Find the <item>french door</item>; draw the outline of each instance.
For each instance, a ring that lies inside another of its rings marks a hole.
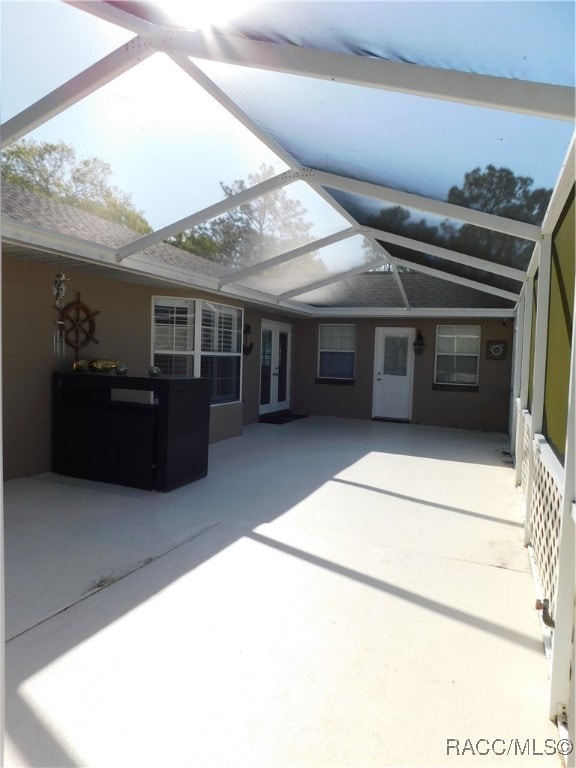
[[[291,325],[262,320],[261,343],[260,388],[260,414],[289,409],[290,405],[290,371],[291,349]]]

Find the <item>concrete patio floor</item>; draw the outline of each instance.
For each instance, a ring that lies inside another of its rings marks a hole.
[[[310,417],[284,425],[254,424],[241,437],[210,446],[209,477],[165,495],[46,474],[5,484],[7,638],[7,766],[173,766],[274,768],[278,766],[560,766],[559,756],[548,753],[559,734],[547,717],[547,667],[514,478],[505,435],[407,425]]]

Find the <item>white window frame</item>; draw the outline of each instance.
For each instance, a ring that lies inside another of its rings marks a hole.
[[[243,357],[242,350],[242,333],[244,312],[242,308],[204,299],[170,296],[152,296],[151,338],[151,365],[155,364],[155,355],[172,355],[192,358],[192,376],[200,378],[201,374],[203,357],[231,357],[239,359],[238,375],[239,377],[238,398],[233,400],[211,403],[212,407],[242,402]],[[193,310],[193,341],[191,350],[155,348],[156,334],[156,314],[155,309],[158,304],[177,307],[188,304]],[[212,343],[215,350],[203,350],[202,345],[202,331],[203,309],[206,305],[217,311],[223,310],[223,315],[228,309],[233,318],[232,339],[236,336],[238,350],[229,352],[217,350],[221,342],[218,322],[214,325]]]
[[[440,387],[479,387],[479,375],[481,348],[482,327],[478,325],[459,323],[461,324],[447,324],[437,325],[436,330],[436,339],[434,369],[434,384]],[[455,382],[438,381],[438,360],[439,356],[468,357],[476,357],[476,370],[474,382],[468,381]],[[459,352],[457,342],[458,338],[473,338],[477,339],[477,353]],[[439,351],[439,339],[442,338],[452,338],[456,339],[454,353],[442,352]],[[455,330],[460,328],[466,328],[470,330],[470,333],[459,333]],[[445,329],[453,329],[454,333],[442,332]]]
[[[348,382],[355,380],[356,358],[357,336],[357,328],[356,324],[350,323],[320,323],[318,331],[318,347],[317,370],[317,377],[319,380]],[[321,374],[321,359],[322,353],[329,353],[332,352],[341,352],[352,353],[354,357],[352,376],[348,377],[325,376]],[[341,327],[353,328],[354,334],[354,348],[330,349],[322,347],[322,329],[326,327]]]

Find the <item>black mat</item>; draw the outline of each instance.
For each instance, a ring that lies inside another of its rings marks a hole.
[[[290,411],[281,411],[259,416],[259,420],[261,423],[276,424],[285,424],[290,422],[308,417],[307,415],[295,414]]]

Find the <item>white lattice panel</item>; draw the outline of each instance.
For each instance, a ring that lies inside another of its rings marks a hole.
[[[550,601],[550,614],[554,617],[556,595],[557,571],[562,499],[562,495],[556,473],[552,469],[550,459],[539,450],[535,441],[533,445],[534,459],[534,475],[532,486],[530,524],[530,543],[533,549],[535,561],[543,591],[542,597],[547,597]]]
[[[522,463],[521,486],[525,499],[527,499],[529,467],[532,448],[531,433],[531,414],[527,411],[523,411],[523,434]]]

